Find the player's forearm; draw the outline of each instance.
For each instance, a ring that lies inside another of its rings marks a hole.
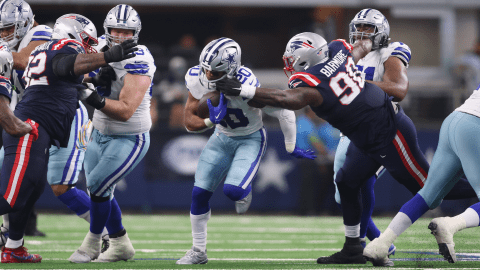
[[[75,75],[80,75],[88,73],[97,69],[107,64],[104,57],[104,53],[98,53],[94,54],[78,54],[75,61],[74,66],[74,71]]]
[[[23,54],[15,52],[12,52],[13,60],[14,62],[13,69],[18,70],[25,70],[27,66],[28,62],[28,56],[23,55]]]
[[[136,110],[136,106],[135,108],[129,104],[121,100],[119,100],[105,99],[105,106],[100,110],[108,116],[116,120],[125,122],[129,120],[133,115]]]
[[[2,95],[0,97],[0,126],[9,134],[15,137],[21,137],[27,134],[31,131],[31,126],[17,118],[13,113],[9,107],[9,99]]]
[[[292,110],[296,110],[300,109],[304,107],[304,104],[302,107],[302,101],[288,94],[288,90],[283,91],[276,89],[260,88],[256,88],[255,94],[253,100],[269,106],[282,108]]]
[[[397,102],[402,101],[405,97],[408,91],[408,81],[404,83],[387,82],[383,81],[367,81],[370,83],[374,84],[378,86],[388,95],[394,97],[393,100]]]
[[[369,39],[363,39],[365,40],[360,40],[356,41],[353,45],[353,49],[352,49],[351,53],[354,59],[354,63],[357,64],[359,60],[365,57],[371,50],[372,45],[372,41]]]

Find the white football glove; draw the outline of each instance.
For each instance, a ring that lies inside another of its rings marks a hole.
[[[93,130],[93,125],[90,119],[86,124],[82,125],[82,126],[78,132],[77,137],[76,145],[78,149],[82,150],[86,150],[88,144],[91,140],[92,139],[91,137]]]

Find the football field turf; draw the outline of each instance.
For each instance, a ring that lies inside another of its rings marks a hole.
[[[177,266],[174,261],[182,257],[192,244],[190,224],[188,213],[184,215],[124,215],[123,221],[136,252],[135,259],[127,262],[74,264],[67,261],[68,257],[79,247],[88,229],[88,224],[74,215],[39,215],[39,226],[48,236],[44,238],[25,237],[25,246],[33,253],[38,253],[44,258],[40,264],[2,264],[0,268],[17,269],[231,269],[308,269],[331,268],[349,269],[356,268],[373,268],[372,264],[334,266],[316,265],[316,257],[326,256],[340,250],[343,245],[344,235],[341,217],[258,216],[212,215],[208,225],[208,252],[209,262],[204,265]],[[464,230],[455,235],[456,249],[459,262],[450,265],[439,255],[435,239],[427,228],[430,219],[421,219],[395,241],[397,248],[397,254],[391,257],[395,263],[395,268],[480,268],[480,230],[476,228]],[[392,218],[375,218],[379,228],[383,231]]]

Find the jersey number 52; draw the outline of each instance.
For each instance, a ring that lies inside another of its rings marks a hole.
[[[41,52],[36,55],[30,55],[28,62],[29,62],[24,74],[24,78],[26,83],[25,88],[26,88],[32,85],[48,85],[48,81],[46,76],[41,76],[44,71],[45,71],[46,67],[46,62],[47,56],[45,52]]]

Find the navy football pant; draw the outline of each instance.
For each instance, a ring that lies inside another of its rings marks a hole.
[[[396,116],[397,120],[397,132],[391,143],[385,147],[376,151],[366,152],[359,149],[352,143],[348,147],[344,166],[339,170],[336,181],[340,194],[345,225],[352,226],[359,224],[361,219],[362,205],[360,191],[362,185],[383,165],[388,172],[400,183],[406,187],[412,194],[416,194],[423,186],[427,178],[427,173],[429,169],[429,165],[418,145],[416,129],[410,118],[401,109]],[[459,181],[456,186],[447,199],[451,199],[468,198],[476,196],[475,192],[464,178],[463,181]]]
[[[3,132],[3,142],[5,151],[5,155],[2,169],[0,175],[0,215],[8,213],[10,221],[9,236],[12,240],[20,240],[23,236],[27,220],[35,203],[43,192],[46,184],[47,168],[49,155],[50,141],[50,137],[43,127],[38,126],[39,136],[37,141],[33,142],[33,138],[30,134],[17,138]]]

